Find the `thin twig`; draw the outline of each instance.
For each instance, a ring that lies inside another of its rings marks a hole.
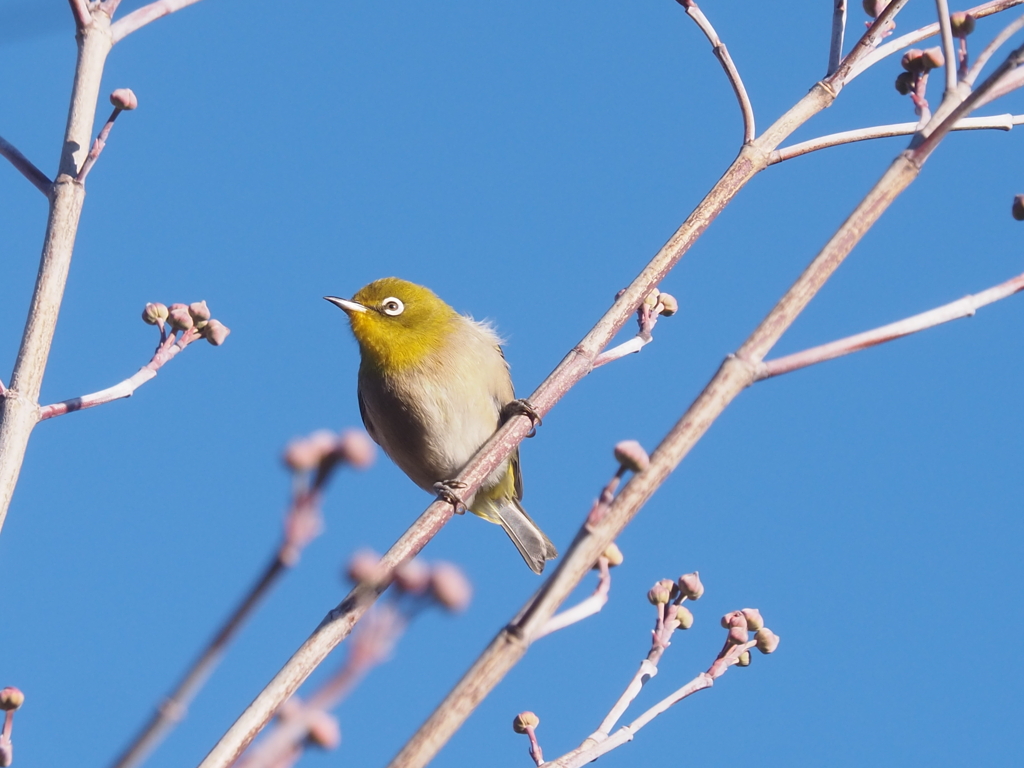
[[[593,593],[576,605],[554,615],[538,632],[535,640],[570,626],[600,612],[607,603],[611,584],[609,565],[607,557],[603,556],[598,559],[599,581]]]
[[[156,376],[158,370],[191,343],[200,338],[200,333],[191,328],[178,337],[173,334],[169,335],[158,347],[151,360],[132,376],[109,388],[93,393],[41,407],[39,410],[38,421],[93,407],[132,396],[136,389]]]
[[[157,0],[130,13],[113,23],[110,30],[113,44],[118,43],[127,36],[144,26],[164,16],[175,12],[200,0]]]
[[[81,30],[91,25],[93,20],[91,12],[89,10],[87,0],[68,0],[76,23],[77,30]]]
[[[915,122],[903,123],[869,127],[831,134],[784,147],[771,153],[769,163],[774,164],[823,149],[861,141],[914,134],[921,127]],[[965,118],[959,121],[953,126],[952,131],[977,130],[988,129],[1010,131],[1014,126],[1024,124],[1024,115],[1008,114]]]
[[[929,38],[940,32],[938,22],[925,26],[904,35],[878,47],[864,58],[850,71],[849,80],[854,79],[866,70],[883,59],[911,45]],[[996,14],[1021,4],[1024,0],[992,0],[964,11],[977,19]]]
[[[686,9],[686,13],[695,21],[712,46],[714,54],[719,60],[733,89],[740,106],[744,127],[743,143],[746,144],[753,140],[756,134],[753,110],[752,106],[737,68],[731,58],[725,45],[720,39],[715,29],[693,0],[676,0]]]
[[[77,176],[77,180],[80,184],[84,184],[87,176],[93,167],[104,148],[115,121],[123,109],[115,107],[107,121],[95,140],[86,160]]]
[[[831,77],[816,85],[753,143],[758,146],[744,145],[736,159],[702,201],[606,313],[528,399],[542,417],[591,370],[595,358],[629,319],[652,289],[658,285],[745,184],[767,166],[767,155],[813,115],[830,106],[846,83],[847,73],[876,45],[880,30],[877,19]],[[277,709],[345,637],[384,590],[395,567],[419,552],[453,516],[452,504],[441,500],[433,502],[381,559],[381,568],[388,576],[374,586],[360,585],[335,607],[227,731],[202,762],[202,768],[226,768],[261,729]],[[724,409],[722,378],[735,389],[729,400],[753,379],[743,366],[727,360],[711,387],[691,409],[699,411],[700,418],[675,428],[662,444],[661,459],[629,484],[633,489],[628,500],[616,501],[599,524],[572,547],[573,560],[566,556],[542,590],[544,605],[530,609],[535,621],[545,622],[612,541],[648,497],[714,420],[719,401]],[[455,479],[467,485],[462,492],[469,495],[504,461],[533,428],[531,418],[517,415],[505,422]],[[490,688],[485,683],[471,694],[468,703],[450,711],[452,718],[425,738],[425,727],[408,747],[423,761],[436,752]],[[509,646],[512,653],[491,671],[495,682],[519,659],[528,644],[505,630],[498,641]],[[887,24],[907,0],[893,0],[880,18]]]
[[[786,373],[892,341],[957,319],[973,316],[979,308],[1006,298],[1024,290],[1024,273],[1007,281],[978,293],[884,326],[785,356],[765,361],[757,377],[761,380]]]
[[[948,0],[935,0],[941,36],[942,48],[945,60],[945,93],[944,98],[951,96],[956,89],[958,64],[953,39]]]
[[[0,155],[9,160],[13,166],[39,190],[44,196],[49,197],[54,183],[42,171],[29,160],[15,147],[0,136]]]
[[[972,86],[989,60],[1004,43],[1024,26],[1024,15],[1002,29],[991,42],[984,48],[968,71],[964,81],[968,86]]]
[[[827,76],[833,74],[841,61],[847,17],[847,0],[833,0],[834,6]]]

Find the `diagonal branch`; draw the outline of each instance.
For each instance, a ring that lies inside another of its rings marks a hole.
[[[162,17],[171,14],[200,0],[157,0],[132,12],[114,22],[111,26],[112,43],[116,44],[129,35],[144,26]]]
[[[873,49],[881,33],[879,21],[887,24],[907,0],[894,0],[850,52],[834,75],[813,86],[809,92],[755,141],[742,147],[736,160],[685,221],[585,337],[568,354],[529,399],[539,415],[545,416],[566,392],[592,370],[594,359],[630,318],[653,288],[657,286],[744,185],[767,166],[767,155],[811,117],[831,105],[844,86],[850,69]],[[335,607],[252,702],[204,759],[201,768],[226,768],[265,725],[279,707],[346,636],[387,586],[389,576],[373,586],[360,585]],[[689,431],[697,427],[701,435],[717,413],[706,422],[692,423],[685,430],[669,433],[660,462],[644,474],[646,480],[629,484],[634,490],[612,518],[620,531],[700,435]],[[470,496],[484,479],[511,453],[533,427],[527,416],[516,416],[506,421],[455,479],[466,484],[463,493]],[[383,573],[390,574],[398,564],[418,553],[453,515],[451,504],[439,500],[432,503],[381,559]],[[558,591],[574,587],[615,537],[608,532],[612,523],[605,523],[599,532],[605,544],[596,548],[594,534],[588,534],[574,544],[574,552],[586,547],[567,571],[568,556],[543,589],[546,595],[557,578]],[[728,380],[730,388],[740,381],[736,393],[753,380],[748,373],[742,373],[728,360],[721,375]],[[718,379],[700,400],[701,413],[722,396]],[[545,610],[545,621],[568,595],[555,592]],[[521,637],[503,634],[511,648],[525,649]],[[436,734],[435,750],[451,735],[447,732]],[[494,671],[502,676],[514,662]]]
[[[719,60],[732,86],[741,110],[744,126],[743,144],[751,142],[756,135],[753,109],[739,73],[724,43],[722,43],[716,31],[710,22],[702,12],[694,0],[677,0],[686,10],[687,14],[693,19],[712,45],[714,54]]]
[[[764,362],[756,380],[763,380],[895,340],[957,319],[973,316],[978,309],[1006,298],[1024,290],[1024,272],[1010,280],[981,292],[881,327],[782,357]]]
[[[831,134],[802,142],[779,149],[771,153],[769,164],[775,164],[822,149],[868,140],[915,134],[920,127],[916,122],[903,123],[869,127]],[[983,117],[970,117],[962,119],[953,126],[951,130],[956,131],[989,129],[1010,131],[1014,126],[1024,124],[1024,115],[1003,114]]]
[[[81,30],[91,25],[93,20],[92,15],[89,9],[87,0],[68,0],[76,23],[76,29]]]
[[[15,147],[0,136],[0,156],[4,157],[41,192],[49,198],[54,183]]]
[[[827,75],[833,74],[838,67],[842,54],[847,16],[847,0],[834,0],[832,28]]]

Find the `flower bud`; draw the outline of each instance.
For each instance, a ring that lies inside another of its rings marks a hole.
[[[746,622],[746,628],[751,631],[759,631],[764,625],[763,619],[758,609],[744,608],[741,612],[745,618]]]
[[[119,109],[126,111],[134,110],[138,105],[137,98],[132,90],[127,88],[121,88],[113,91],[110,96],[110,101],[113,106]]]
[[[689,600],[698,600],[704,593],[704,587],[699,577],[699,573],[695,570],[694,572],[680,576],[678,582],[678,587],[681,593]]]
[[[194,322],[185,304],[173,304],[169,309],[168,318],[168,322],[174,331],[189,331],[193,326]]]
[[[751,662],[751,655],[749,650],[746,650],[738,657],[737,662],[737,666],[744,667],[749,666]]]
[[[345,431],[337,441],[336,453],[339,459],[358,469],[364,469],[372,465],[376,454],[375,446],[369,437],[362,430],[351,429]]]
[[[914,73],[907,71],[903,71],[897,77],[895,83],[895,89],[902,95],[908,95],[916,89],[917,77]]]
[[[902,67],[908,72],[919,73],[924,71],[923,52],[919,49],[909,49],[903,56],[901,60]]]
[[[674,583],[669,580],[664,579],[657,582],[649,591],[647,595],[648,600],[652,605],[667,604],[671,598],[671,590]]]
[[[168,317],[168,308],[161,303],[147,303],[142,314],[142,318],[145,323],[152,325],[161,325]]]
[[[746,629],[746,619],[740,611],[734,611],[724,615],[721,620],[721,627],[726,628],[741,627]]]
[[[415,558],[398,566],[395,571],[394,582],[398,590],[413,594],[420,594],[426,591],[430,584],[431,576],[429,567],[421,560]]]
[[[663,306],[661,314],[666,317],[674,315],[678,311],[679,305],[677,299],[669,293],[661,293],[659,298]]]
[[[518,714],[513,721],[513,729],[516,733],[523,734],[527,733],[527,728],[535,728],[539,726],[540,721],[538,716],[533,711],[525,711]]]
[[[336,717],[320,709],[310,713],[308,721],[307,743],[325,750],[337,749],[341,742],[341,733],[339,724]]]
[[[211,319],[204,324],[201,328],[201,334],[212,346],[221,346],[231,332],[229,328],[216,319]]]
[[[688,610],[685,606],[681,605],[676,606],[676,619],[679,623],[679,629],[686,630],[690,629],[693,625],[694,619],[692,612]]]
[[[336,438],[334,434],[328,430],[320,430],[307,437],[291,441],[286,448],[282,458],[285,465],[294,471],[309,471],[317,468],[328,454],[335,450]]]
[[[195,302],[189,305],[189,312],[196,324],[196,328],[202,328],[200,324],[210,320],[211,314],[205,300],[199,302]]]
[[[925,71],[929,71],[944,66],[945,62],[944,56],[940,47],[934,47],[925,50],[922,57],[924,62]]]
[[[863,0],[862,4],[865,11],[871,18],[877,18],[882,13],[889,3],[889,0]]]
[[[654,309],[658,302],[660,293],[659,290],[655,288],[644,298],[643,304],[647,309],[652,310]]]
[[[11,711],[19,709],[24,702],[24,694],[17,687],[6,687],[0,690],[0,710],[5,711]]]
[[[959,38],[964,38],[975,30],[975,17],[969,13],[963,12],[955,12],[950,15],[951,28],[953,36]]]
[[[735,644],[742,644],[748,642],[749,639],[747,627],[745,626],[734,626],[730,627],[728,635],[728,642]]]
[[[349,561],[346,574],[349,580],[357,584],[366,583],[374,583],[380,580],[382,573],[379,554],[369,549],[363,549],[356,552]]]
[[[1014,199],[1012,206],[1011,212],[1014,219],[1020,221],[1024,221],[1024,195],[1017,195]]]
[[[780,642],[780,638],[768,628],[763,627],[755,633],[756,646],[758,650],[764,654],[770,654],[776,650]]]
[[[441,562],[435,565],[431,574],[431,590],[435,598],[442,607],[455,612],[463,611],[469,604],[472,594],[472,588],[470,583],[459,568],[453,564]]]
[[[608,561],[609,567],[615,567],[622,564],[624,557],[618,546],[613,541],[604,551],[602,554]]]
[[[619,464],[632,472],[641,472],[649,466],[650,460],[647,453],[637,441],[631,440],[627,440],[618,442],[614,449],[614,455]]]

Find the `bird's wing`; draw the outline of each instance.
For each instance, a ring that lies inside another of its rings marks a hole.
[[[361,392],[357,391],[357,394],[359,410],[362,421],[368,433],[376,444],[380,445],[381,443],[375,428],[370,418]]]

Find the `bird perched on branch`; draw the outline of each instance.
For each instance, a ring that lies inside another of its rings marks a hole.
[[[425,287],[389,276],[370,283],[349,299],[324,297],[345,311],[362,354],[357,386],[360,411],[366,430],[406,475],[421,488],[443,494],[457,502],[452,481],[501,423],[508,407],[536,416],[528,406],[515,399],[508,366],[500,347],[500,340],[490,326],[460,314]],[[518,449],[485,480],[472,498],[463,500],[470,511],[491,522],[501,525],[534,573],[542,573],[545,561],[558,556],[554,545],[521,506],[522,479]]]

